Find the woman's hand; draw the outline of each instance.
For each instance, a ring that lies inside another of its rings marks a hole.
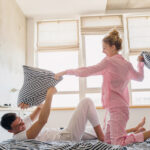
[[[143,62],[144,61],[144,57],[140,55],[139,57],[138,55],[138,60],[139,62]]]
[[[20,103],[19,106],[21,109],[25,109],[29,108],[29,105],[24,103]]]
[[[58,80],[60,79],[60,77],[66,74],[66,71],[64,71],[62,72],[56,73],[55,75],[55,79]]]

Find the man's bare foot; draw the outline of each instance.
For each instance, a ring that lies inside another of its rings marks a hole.
[[[146,129],[142,127],[140,127],[135,133],[135,134],[146,131]]]
[[[135,132],[139,132],[138,131],[141,127],[142,129],[145,123],[146,119],[146,118],[144,117],[140,123],[135,127]]]

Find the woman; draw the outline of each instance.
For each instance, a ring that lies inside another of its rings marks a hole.
[[[86,67],[82,67],[77,69],[66,70],[62,72],[56,74],[55,77],[57,79],[64,75],[75,75],[81,77],[86,77],[94,75],[102,75],[103,77],[102,96],[102,103],[104,108],[108,111],[110,116],[110,120],[108,121],[105,136],[105,142],[116,145],[126,145],[135,142],[142,142],[144,139],[143,133],[133,134],[127,135],[127,133],[125,130],[127,122],[129,118],[129,101],[128,84],[130,80],[133,80],[142,81],[144,76],[143,68],[144,64],[142,61],[143,61],[143,57],[141,56],[138,57],[139,64],[138,65],[138,71],[135,71],[131,63],[125,60],[118,52],[121,50],[122,46],[122,39],[121,39],[117,30],[114,30],[108,34],[103,40],[103,51],[106,55],[106,57],[99,63],[93,66]]]

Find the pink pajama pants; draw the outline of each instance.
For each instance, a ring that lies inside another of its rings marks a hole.
[[[107,126],[105,134],[105,142],[109,144],[118,145],[124,146],[125,145],[137,142],[143,142],[144,140],[144,138],[143,133],[133,134],[127,135],[126,130],[126,125],[129,118],[129,111],[127,107],[123,107],[121,108],[117,108],[109,109],[110,119],[107,124]]]

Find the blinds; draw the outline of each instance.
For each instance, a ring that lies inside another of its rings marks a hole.
[[[115,28],[119,30],[119,31],[123,31],[122,18],[122,17],[118,15],[116,16],[95,16],[85,17],[81,17],[81,33],[84,34],[105,34],[111,30],[113,28]]]
[[[131,17],[133,18],[128,18],[127,20],[128,24],[128,28],[129,42],[129,46],[130,50],[135,51],[137,51],[139,49],[144,49],[142,50],[150,48],[150,17]]]
[[[39,51],[40,50],[45,49],[67,49],[78,48],[79,46],[78,29],[78,21],[74,20],[72,21],[56,21],[42,22],[38,23],[38,40],[37,38],[38,44],[37,42]]]

